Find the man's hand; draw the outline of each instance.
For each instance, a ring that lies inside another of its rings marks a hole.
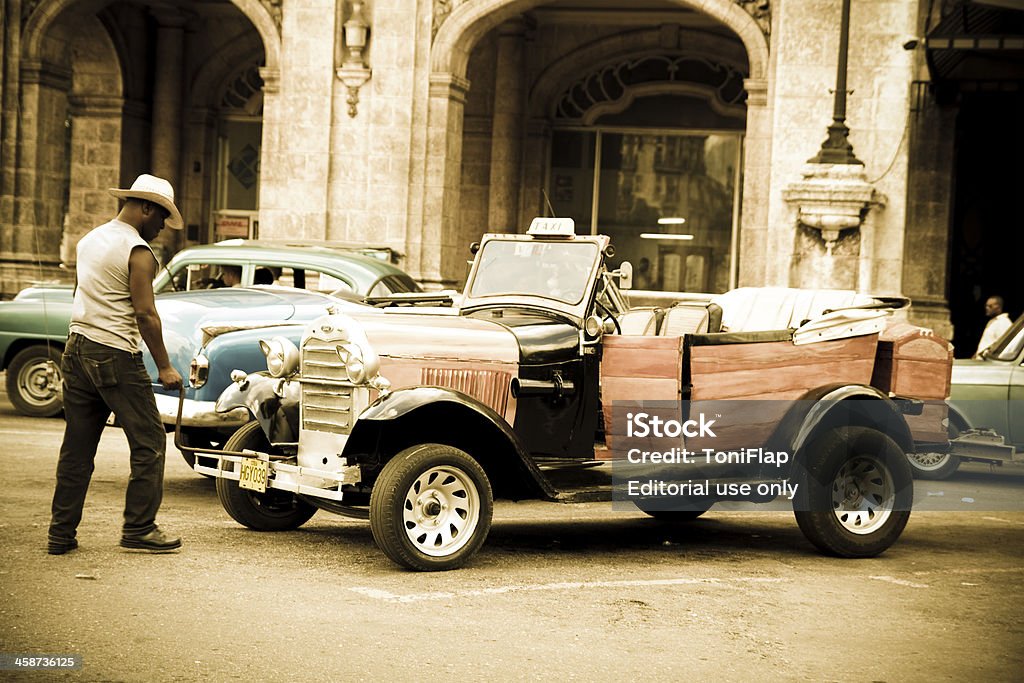
[[[162,386],[165,390],[180,389],[182,385],[182,377],[173,366],[159,370],[159,380]]]

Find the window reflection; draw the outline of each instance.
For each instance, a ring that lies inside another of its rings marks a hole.
[[[598,168],[597,232],[610,235],[619,259],[634,263],[634,288],[669,291],[722,292],[730,289],[740,136],[736,134],[688,134],[637,132],[559,130],[553,134],[551,187],[552,205],[558,215],[574,217],[580,227],[591,225],[595,164]]]

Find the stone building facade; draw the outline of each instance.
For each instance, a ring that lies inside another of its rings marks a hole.
[[[961,186],[991,165],[983,153],[967,165],[957,147],[991,111],[1021,111],[1019,61],[1006,74],[962,73],[941,62],[956,51],[929,45],[960,30],[949,19],[966,6],[1000,18],[994,29],[1011,35],[989,51],[1014,55],[1018,10],[963,1],[855,0],[849,4],[846,117],[856,164],[813,163],[833,117],[843,0],[825,0],[214,0],[150,1],[0,0],[3,34],[0,80],[0,294],[8,297],[33,280],[68,279],[78,238],[117,210],[106,188],[126,185],[141,171],[169,177],[176,186],[187,229],[161,245],[167,254],[190,244],[242,236],[390,247],[406,270],[429,287],[457,286],[466,273],[467,245],[486,231],[522,231],[535,214],[570,215],[580,229],[608,232],[649,289],[721,291],[739,285],[833,287],[912,297],[912,318],[949,337],[957,320],[973,321],[975,300],[1011,286],[1004,253],[1021,247],[1019,231],[1006,232],[1000,187],[1020,181],[1020,170],[981,192],[992,199],[972,209]],[[980,263],[964,270],[957,265],[965,253]],[[964,125],[962,111],[969,103],[976,123]],[[1021,146],[1019,131],[1007,144]]]

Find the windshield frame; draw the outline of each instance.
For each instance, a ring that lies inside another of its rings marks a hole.
[[[532,308],[560,313],[580,325],[592,306],[596,284],[603,268],[604,254],[610,239],[603,235],[578,235],[571,238],[540,238],[524,234],[486,234],[482,239],[480,249],[476,254],[464,290],[462,311],[469,313],[485,308],[506,307]],[[571,302],[539,294],[515,293],[473,294],[474,287],[477,283],[484,263],[482,257],[491,243],[504,242],[526,244],[553,244],[580,243],[592,245],[594,254],[579,301]]]

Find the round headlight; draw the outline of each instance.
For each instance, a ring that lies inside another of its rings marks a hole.
[[[360,384],[377,374],[379,367],[379,360],[375,352],[371,349],[367,349],[356,343],[348,342],[337,345],[336,349],[339,357],[344,365],[349,381],[355,384]]]
[[[269,340],[259,340],[260,347],[266,358],[268,372],[275,378],[283,377],[293,373],[298,366],[299,352],[296,346],[288,339],[282,336],[277,336]]]

